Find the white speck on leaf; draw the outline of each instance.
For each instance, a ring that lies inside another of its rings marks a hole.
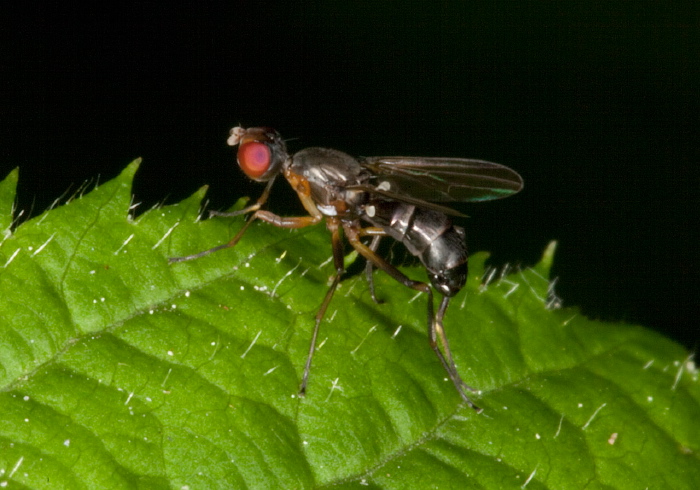
[[[537,467],[535,467],[535,468],[526,480],[521,487],[521,488],[525,488],[534,477],[536,473],[537,469]]]
[[[558,428],[554,436],[554,438],[557,438],[560,433],[562,426],[562,424],[564,419],[564,415],[562,415],[559,422]]]
[[[24,459],[24,456],[21,456],[7,477],[12,478],[15,473],[19,468],[22,464]]]
[[[172,371],[172,368],[170,368],[167,373],[162,383],[161,382],[161,386],[165,386],[166,383]]]
[[[270,374],[276,370],[279,366],[280,365],[278,365],[271,368],[262,375],[265,376],[266,376]]]
[[[694,354],[690,354],[683,362],[679,363],[679,368],[674,379],[674,382],[672,386],[672,391],[675,391],[679,383],[683,373],[684,369],[688,369],[689,372],[693,372],[695,366],[693,360]]]
[[[117,255],[118,255],[119,252],[132,240],[135,235],[136,234],[131,234],[130,236],[126,238],[119,248],[112,254]]]
[[[591,423],[600,411],[600,410],[606,406],[606,403],[604,403],[600,406],[599,406],[591,416],[587,422],[582,426],[582,430],[586,430],[587,428]]]
[[[180,222],[178,220],[172,227],[167,230],[162,238],[156,242],[156,244],[152,246],[152,250],[154,250],[160,246],[163,242],[172,232],[177,226],[179,226]]]
[[[518,289],[520,285],[516,283],[516,284],[513,285],[511,289],[504,294],[504,298],[506,298]],[[509,282],[508,280],[507,282]]]
[[[278,288],[286,278],[287,278],[300,266],[301,262],[301,258],[300,257],[299,261],[296,266],[295,266],[290,270],[286,273],[283,276],[276,284],[270,293],[272,297],[274,297]]]
[[[255,343],[256,343],[262,332],[262,330],[260,330],[254,338],[250,345],[249,346],[246,350],[240,357],[243,359],[253,347]]]
[[[6,268],[9,266],[9,265],[15,258],[21,250],[21,248],[18,248],[9,258],[3,267]]]
[[[365,336],[356,347],[356,348],[351,351],[351,354],[355,354],[369,336],[372,333],[377,329],[377,325],[373,325],[368,331]]]
[[[342,391],[342,387],[338,384],[339,382],[339,378],[337,378],[332,381],[332,385],[330,391],[328,395],[324,401],[327,402],[330,398],[335,390]]]

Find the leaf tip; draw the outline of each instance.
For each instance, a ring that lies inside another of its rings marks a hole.
[[[12,183],[16,184],[18,182],[19,168],[20,167],[15,167],[14,169],[10,171],[2,182],[4,184],[10,185]]]
[[[126,168],[122,172],[121,176],[133,178],[136,172],[139,168],[142,161],[142,157],[138,157],[128,164]]]
[[[556,250],[558,243],[556,240],[551,240],[548,244],[543,253],[540,262],[534,267],[537,269],[546,277],[548,277],[552,267]]]
[[[186,199],[186,201],[190,201],[199,205],[204,199],[209,188],[209,185],[203,185],[194,192],[190,197]]]
[[[19,171],[19,167],[15,167],[0,183],[0,230],[9,230],[13,220],[13,211],[15,203],[16,192],[18,181]]]
[[[15,167],[14,169],[10,171],[7,175],[0,183],[0,194],[14,199],[15,194],[19,176],[19,167]]]
[[[558,243],[556,240],[551,240],[547,246],[542,256],[541,262],[549,268],[551,268]]]

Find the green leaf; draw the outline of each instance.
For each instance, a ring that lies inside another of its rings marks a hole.
[[[10,235],[10,227],[12,223],[12,217],[14,205],[14,202],[19,171],[16,167],[0,184],[0,231],[2,234],[2,239]]]
[[[649,330],[636,326],[589,321],[574,308],[559,308],[548,277],[555,247],[551,246],[538,266],[506,274],[484,269],[485,253],[472,256],[468,287],[453,299],[444,324],[463,380],[483,391],[474,399],[485,410],[479,414],[465,406],[427,343],[425,298],[376,272],[377,291],[384,304],[373,304],[362,275],[343,280],[323,323],[306,398],[296,396],[315,316],[333,272],[328,232],[321,226],[291,232],[256,222],[237,246],[190,262],[168,264],[168,258],[198,252],[227,241],[242,226],[243,218],[198,219],[204,188],[180,204],[152,209],[130,218],[131,182],[139,162],[134,162],[117,178],[82,197],[22,224],[4,238],[0,251],[0,486],[11,488],[149,488],[536,488],[695,488],[700,478],[700,391],[697,370],[685,349]],[[10,224],[16,172],[0,186],[0,219],[6,229]],[[421,268],[405,268],[410,277],[426,278]]]

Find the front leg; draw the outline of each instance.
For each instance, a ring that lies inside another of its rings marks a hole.
[[[282,217],[265,210],[256,210],[251,217],[233,238],[229,242],[198,253],[186,256],[169,258],[169,262],[172,263],[187,261],[205,256],[217,251],[235,246],[240,240],[251,224],[257,219],[264,221],[278,227],[291,229],[300,228],[316,224],[321,221],[322,216]]]
[[[322,215],[316,216],[287,217],[283,217],[264,210],[259,210],[254,213],[250,221],[254,219],[258,219],[271,224],[277,227],[293,229],[301,228],[314,225],[318,223],[322,220]]]
[[[266,202],[268,198],[273,184],[276,178],[272,178],[268,183],[265,188],[262,194],[259,198],[254,204],[237,211],[230,212],[210,211],[209,215],[211,217],[215,216],[220,217],[233,217],[243,215],[259,210]]]
[[[304,207],[310,212],[310,216],[294,217],[282,217],[260,208],[266,203],[275,179],[271,178],[262,194],[256,203],[241,210],[230,213],[213,212],[211,215],[220,216],[237,216],[253,212],[250,218],[237,234],[229,242],[195,254],[179,257],[174,257],[169,259],[170,263],[182,262],[199,258],[220,250],[235,246],[240,240],[251,224],[257,219],[261,220],[281,228],[301,228],[316,224],[322,220],[323,216],[317,208],[311,199],[308,183],[304,178],[305,186],[298,186],[297,193]]]

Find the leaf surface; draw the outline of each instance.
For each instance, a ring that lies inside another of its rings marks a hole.
[[[505,274],[484,268],[486,254],[473,255],[468,285],[452,302],[444,322],[462,378],[482,391],[475,399],[484,410],[480,415],[464,405],[427,343],[425,298],[376,272],[377,293],[385,303],[374,305],[362,276],[347,277],[342,283],[323,322],[306,398],[296,396],[316,313],[333,272],[328,232],[322,226],[296,231],[282,230],[256,222],[237,246],[190,262],[168,264],[168,258],[198,252],[226,242],[242,226],[243,218],[198,219],[204,188],[182,203],[153,209],[131,218],[131,181],[139,164],[135,161],[117,178],[79,198],[28,221],[9,233],[17,172],[0,184],[0,224],[7,230],[0,251],[0,484],[9,488],[373,488],[694,488],[700,479],[700,394],[697,371],[686,350],[644,327],[589,321],[573,308],[559,308],[550,288],[551,245],[538,266]],[[426,279],[420,268],[404,268],[412,278]]]

